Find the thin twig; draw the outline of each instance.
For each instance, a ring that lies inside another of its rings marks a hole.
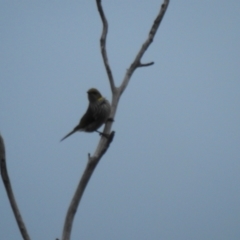
[[[108,148],[114,137],[115,132],[112,132],[107,139],[106,137],[102,137],[98,147],[94,155],[91,157],[89,153],[88,158],[88,162],[85,169],[83,174],[80,180],[68,210],[67,213],[65,220],[62,238],[62,240],[70,240],[71,231],[74,217],[83,194],[86,187],[94,171],[94,170],[101,158],[104,154]]]
[[[133,73],[138,67],[141,67],[145,64],[141,64],[141,59],[144,54],[152,42],[160,24],[167,9],[170,0],[164,0],[163,4],[162,4],[159,12],[156,18],[155,19],[153,24],[150,30],[148,37],[140,49],[136,57],[130,66],[126,73],[122,83],[120,87],[120,94],[122,94],[128,84]],[[148,64],[150,65],[146,65],[144,66],[149,66],[153,64]]]
[[[0,136],[0,165],[2,180],[4,184],[10,204],[12,209],[19,228],[19,229],[24,240],[30,240],[26,227],[22,218],[15,199],[14,194],[12,189],[10,180],[7,169],[5,151],[5,147],[3,139],[1,135]]]
[[[108,31],[108,23],[106,18],[101,4],[101,0],[96,0],[98,10],[102,21],[103,27],[102,34],[100,40],[101,51],[103,60],[105,67],[109,80],[112,92],[113,94],[115,90],[115,85],[114,80],[110,66],[108,60],[106,48],[106,39]]]
[[[154,62],[150,62],[148,63],[139,63],[138,67],[145,67],[150,66],[154,64]]]

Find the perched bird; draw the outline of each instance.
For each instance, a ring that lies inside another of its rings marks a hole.
[[[60,140],[61,141],[78,131],[91,132],[97,131],[98,133],[97,129],[101,127],[108,119],[111,111],[111,107],[109,102],[105,99],[97,89],[93,88],[92,88],[87,91],[88,96],[89,104],[88,108],[86,112],[80,120],[79,123],[73,130]]]

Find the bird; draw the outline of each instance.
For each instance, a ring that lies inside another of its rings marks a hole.
[[[95,88],[92,88],[87,91],[89,103],[88,107],[85,113],[80,120],[78,125],[70,132],[60,140],[60,142],[62,141],[74,133],[78,131],[88,132],[92,132],[96,131],[102,135],[105,135],[104,134],[96,130],[99,128],[105,123],[106,123],[109,117],[111,111],[111,107],[109,101],[103,97],[99,91]]]

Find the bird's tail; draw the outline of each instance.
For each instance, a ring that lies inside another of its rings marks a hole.
[[[61,139],[60,142],[62,141],[77,131],[79,130],[74,129],[73,130]]]

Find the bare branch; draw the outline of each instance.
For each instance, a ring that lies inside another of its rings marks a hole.
[[[114,80],[110,66],[108,60],[106,48],[106,40],[108,29],[108,23],[106,18],[101,4],[101,0],[96,0],[98,10],[103,24],[103,28],[102,33],[100,40],[101,51],[104,64],[106,69],[110,84],[112,92],[112,94],[115,90],[115,85]]]
[[[142,46],[137,55],[135,59],[126,73],[123,81],[120,87],[120,95],[123,92],[128,84],[133,73],[136,69],[137,67],[141,67],[145,65],[144,64],[140,64],[142,56],[148,48],[152,42],[160,24],[167,9],[170,0],[164,0],[163,4],[162,4],[159,12],[151,28],[147,39]]]
[[[107,150],[114,137],[115,132],[111,132],[111,133],[108,138],[104,137],[102,137],[98,146],[97,149],[92,157],[91,157],[89,153],[88,158],[88,162],[77,188],[70,205],[65,219],[64,227],[63,231],[62,240],[70,240],[71,231],[74,217],[81,199],[84,191],[94,170],[101,158]]]
[[[109,147],[114,137],[114,131],[106,138],[105,136],[110,133],[114,118],[117,108],[120,96],[125,89],[134,71],[139,67],[145,67],[150,66],[154,64],[154,62],[145,63],[141,63],[141,59],[143,55],[153,40],[159,26],[169,4],[169,0],[164,0],[160,10],[152,26],[147,39],[142,46],[139,52],[130,67],[127,71],[123,81],[120,87],[115,87],[115,85],[111,70],[108,61],[106,49],[106,40],[108,29],[108,24],[104,13],[101,4],[101,0],[96,0],[97,6],[103,25],[103,29],[100,41],[101,51],[103,60],[108,76],[112,92],[112,101],[110,119],[113,120],[106,122],[104,130],[104,134],[101,138],[97,148],[93,156],[88,155],[88,162],[69,207],[65,220],[62,237],[62,240],[70,240],[71,231],[74,217],[81,199],[84,191],[91,176],[95,168],[103,155]]]
[[[15,216],[19,229],[24,240],[30,240],[28,233],[23,220],[22,218],[15,199],[12,189],[10,180],[7,169],[5,152],[5,148],[3,139],[0,133],[0,166],[2,179],[9,199],[10,204]]]

